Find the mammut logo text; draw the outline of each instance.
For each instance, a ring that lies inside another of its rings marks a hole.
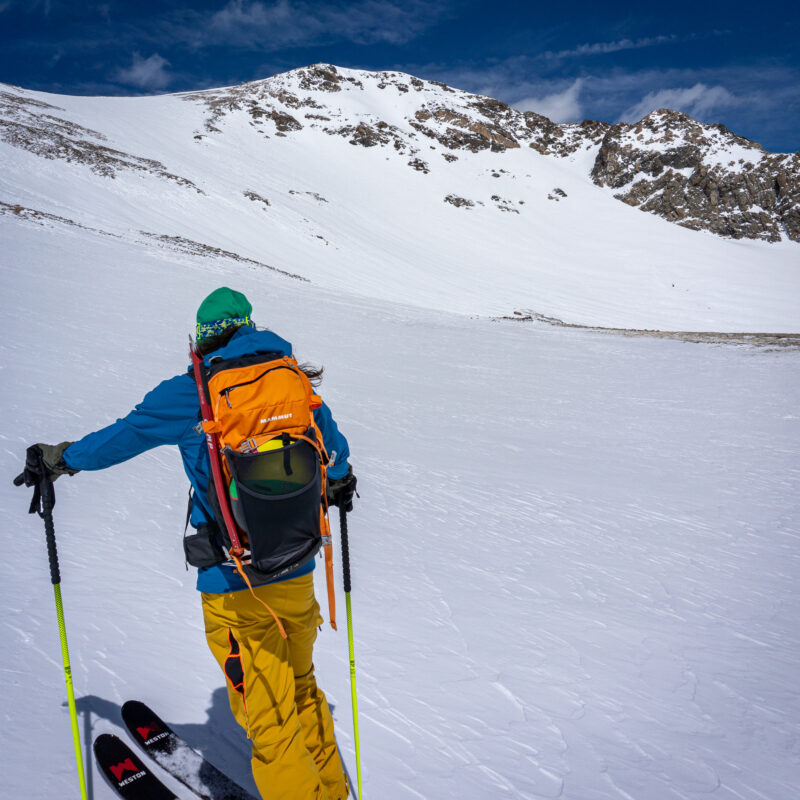
[[[292,418],[293,414],[289,412],[288,414],[278,415],[262,419],[260,421],[261,424],[266,424],[270,422],[280,420]]]

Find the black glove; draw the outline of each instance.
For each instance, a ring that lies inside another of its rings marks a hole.
[[[27,448],[25,468],[23,472],[15,481],[20,483],[24,482],[26,486],[33,486],[38,484],[43,477],[47,477],[51,482],[56,480],[61,475],[67,474],[72,475],[76,474],[79,470],[74,470],[67,466],[63,459],[63,452],[73,443],[68,441],[55,445],[49,445],[41,442]],[[43,466],[46,473],[41,475]]]
[[[353,499],[356,494],[357,479],[352,470],[352,466],[349,466],[347,475],[338,479],[329,480],[327,484],[327,494],[328,504],[340,507],[346,512],[353,511]]]

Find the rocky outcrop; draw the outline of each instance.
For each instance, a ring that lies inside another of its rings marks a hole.
[[[734,134],[722,125],[704,125],[679,112],[662,109],[631,125],[621,124],[611,126],[604,136],[591,174],[595,183],[615,190],[614,197],[690,229],[705,230],[727,237],[758,239],[775,242],[785,237],[800,243],[800,154],[770,154],[756,143]]]
[[[444,201],[453,205],[459,208],[471,208],[475,206],[475,202],[471,200],[452,194],[445,196]]]
[[[521,147],[511,131],[490,118],[475,118],[463,113],[443,106],[433,109],[425,108],[416,112],[414,121],[410,123],[413,128],[428,137],[434,139],[445,148],[452,150],[464,149],[473,152],[478,152],[489,149],[493,152],[503,152],[507,149]],[[426,123],[432,120],[443,124],[436,126],[431,126]]]
[[[271,205],[270,201],[259,194],[251,190],[247,190],[243,192],[243,196],[254,202],[257,202],[263,205],[265,209]]]
[[[341,91],[341,84],[342,79],[336,68],[331,65],[318,64],[297,71],[297,75],[299,79],[299,86],[303,91],[316,90],[330,92],[337,92]]]
[[[544,155],[552,155],[562,157],[568,157],[580,149],[586,149],[600,144],[611,124],[593,121],[585,121],[579,124],[555,124],[545,116],[530,111],[524,113],[525,126],[528,132],[529,147]]]
[[[123,152],[108,145],[106,136],[99,132],[80,125],[61,116],[63,109],[27,96],[9,86],[7,91],[0,91],[0,139],[14,146],[44,158],[87,165],[95,174],[114,179],[120,171],[130,170],[149,173],[202,193],[192,181],[168,171],[164,164],[158,161]]]

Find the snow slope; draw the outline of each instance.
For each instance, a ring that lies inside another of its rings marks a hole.
[[[10,485],[29,442],[74,439],[124,413],[156,382],[186,368],[186,340],[198,301],[220,283],[238,287],[253,299],[255,319],[292,340],[300,357],[327,366],[324,394],[351,443],[361,496],[350,523],[365,798],[632,800],[796,800],[800,783],[800,702],[797,691],[800,542],[800,353],[717,347],[477,319],[443,310],[434,279],[417,306],[385,300],[393,273],[365,289],[366,265],[354,266],[352,292],[315,264],[311,284],[233,260],[205,258],[13,213],[0,218],[3,247],[3,437],[0,505],[7,557],[0,562],[2,707],[0,796],[39,799],[76,796],[77,789],[41,520],[26,515],[28,495]],[[101,731],[120,732],[119,705],[130,696],[145,699],[184,736],[251,789],[247,744],[226,708],[223,677],[206,649],[193,573],[184,569],[180,543],[187,488],[177,451],[162,448],[110,470],[58,480],[55,512],[67,623],[84,744]],[[344,757],[354,770],[346,637],[324,628],[315,654],[319,680],[331,700]],[[105,215],[99,185],[87,180],[72,198],[85,198],[84,223]],[[92,767],[91,797],[106,800],[112,793]],[[31,183],[38,193],[52,176],[44,170]],[[190,233],[165,216],[159,229]],[[474,285],[452,301],[479,300]],[[752,253],[779,252],[751,244]]]
[[[596,148],[590,141],[567,157],[546,156],[526,146],[501,152],[453,150],[418,132],[417,115],[445,104],[467,114],[476,97],[397,73],[381,90],[376,74],[340,69],[347,78],[335,92],[304,84],[303,71],[225,90],[146,98],[95,98],[46,95],[5,86],[6,118],[16,132],[0,144],[0,211],[9,215],[13,206],[62,217],[134,243],[146,239],[170,248],[217,248],[300,275],[321,288],[428,308],[475,315],[504,315],[520,309],[575,323],[664,330],[797,332],[800,328],[800,256],[797,244],[729,240],[681,228],[614,200],[614,190],[595,187],[589,175]],[[363,125],[372,146],[354,144]],[[453,206],[446,197],[462,198],[473,205]]]
[[[796,800],[800,783],[800,703],[797,686],[800,555],[800,352],[712,346],[489,319],[519,309],[579,323],[661,329],[797,332],[800,328],[798,245],[734,242],[683,229],[625,206],[590,182],[591,145],[561,159],[526,149],[458,154],[413,134],[414,106],[398,75],[381,90],[325,92],[282,76],[242,89],[153,98],[60,98],[2,87],[20,101],[16,144],[0,141],[1,368],[4,376],[0,505],[7,557],[0,562],[2,711],[0,797],[46,799],[78,794],[41,519],[27,516],[28,495],[11,485],[30,442],[76,439],[126,413],[157,382],[187,368],[187,338],[199,300],[221,283],[241,289],[253,299],[255,319],[292,341],[299,357],[327,367],[323,393],[350,441],[362,496],[350,523],[365,798],[633,800]],[[64,599],[84,747],[100,731],[120,732],[119,705],[130,697],[145,699],[188,740],[252,790],[246,741],[227,710],[223,679],[205,646],[193,572],[184,568],[181,544],[187,485],[177,451],[161,448],[110,470],[58,480],[56,516]],[[315,654],[319,680],[332,702],[343,754],[354,771],[346,636],[324,628]],[[364,148],[307,121],[303,110],[350,129],[388,119],[392,142]],[[270,105],[305,122],[285,135],[265,112],[264,85],[318,105]],[[92,800],[106,800],[112,793],[92,766],[89,775]],[[426,103],[452,93],[424,83]],[[471,208],[443,202],[448,194],[474,201]]]

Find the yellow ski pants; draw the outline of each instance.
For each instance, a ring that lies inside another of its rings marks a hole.
[[[205,631],[210,649],[225,674],[230,705],[237,720],[252,741],[252,771],[261,797],[279,800],[346,800],[348,789],[334,735],[334,725],[326,699],[315,680],[312,653],[318,627],[323,621],[314,595],[313,574],[256,588],[254,593],[275,611],[285,628],[289,640],[283,639],[272,616],[247,590],[221,594],[202,594]]]

